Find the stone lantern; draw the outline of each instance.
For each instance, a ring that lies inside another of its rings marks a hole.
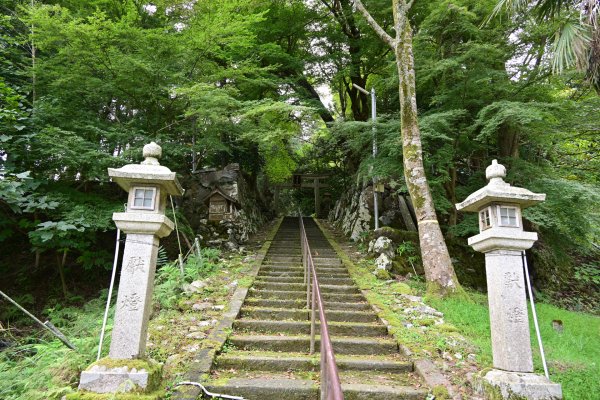
[[[169,168],[160,165],[158,160],[162,154],[162,148],[153,142],[143,147],[144,161],[140,164],[130,164],[118,169],[108,168],[108,175],[129,194],[126,211],[113,214],[113,219],[120,230],[127,235],[124,249],[120,281],[115,309],[114,324],[108,359],[103,359],[82,373],[79,389],[101,393],[149,389],[148,382],[152,381],[152,370],[156,371],[156,365],[149,361],[147,368],[142,368],[146,345],[148,324],[150,312],[159,240],[172,232],[174,224],[165,214],[168,195],[182,196],[183,191],[174,173]]]
[[[478,213],[480,233],[468,239],[468,243],[474,250],[485,253],[486,272],[494,369],[485,375],[484,381],[499,390],[504,398],[551,399],[562,399],[561,386],[553,383],[545,377],[533,374],[533,366],[524,275],[523,252],[531,247],[538,238],[537,233],[524,231],[522,220],[522,210],[544,200],[547,195],[534,193],[526,189],[512,186],[503,180],[506,175],[506,168],[495,160],[486,170],[486,177],[489,181],[488,185],[471,194],[463,202],[456,205],[457,210]]]

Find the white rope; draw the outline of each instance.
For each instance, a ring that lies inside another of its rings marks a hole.
[[[185,273],[184,274],[183,259],[182,248],[180,238],[177,221],[176,212],[174,206],[173,200],[171,195],[169,195],[170,199],[171,206],[173,211],[174,221],[176,233],[178,244],[179,250],[179,254],[178,258],[181,275],[183,277]]]
[[[102,347],[108,316],[114,285],[119,254],[120,246],[120,229],[117,229],[116,247],[115,250],[113,266],[110,283],[108,295],[103,321],[99,343],[97,355],[97,360],[99,360],[101,356]]]
[[[177,236],[179,250],[179,254],[182,255],[182,248],[179,233],[177,220],[176,213],[174,206],[173,200],[171,194],[170,197],[170,201],[173,212],[175,228]]]
[[[186,385],[195,386],[200,388],[203,392],[206,395],[213,398],[218,398],[234,400],[245,400],[245,398],[240,396],[234,396],[222,394],[212,393],[207,390],[203,385],[197,382],[185,381],[181,381],[183,382],[176,383],[175,386]]]
[[[527,263],[524,250],[521,255],[522,257],[523,268],[524,268],[527,286],[528,291],[530,300],[530,304],[532,312],[533,319],[540,351],[543,366],[545,375],[547,379],[550,379],[548,370],[541,336],[534,302],[533,297]]]

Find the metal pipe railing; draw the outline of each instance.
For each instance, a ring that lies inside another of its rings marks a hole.
[[[307,309],[310,309],[311,319],[310,354],[314,353],[315,346],[316,324],[316,315],[318,310],[320,325],[320,350],[321,360],[320,365],[321,387],[321,400],[343,400],[344,396],[342,391],[334,353],[329,334],[327,321],[324,309],[324,305],[316,272],[302,217],[300,213],[300,226],[301,238],[302,258],[304,270],[305,281],[307,288]]]

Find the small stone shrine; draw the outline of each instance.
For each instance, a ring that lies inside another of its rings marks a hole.
[[[158,160],[162,154],[162,148],[153,142],[143,147],[144,161],[140,164],[130,164],[118,169],[108,168],[108,175],[129,194],[126,211],[113,214],[113,219],[119,229],[127,235],[125,243],[109,356],[90,366],[86,371],[82,372],[79,389],[97,393],[136,392],[153,390],[152,383],[160,380],[160,365],[150,360],[145,360],[147,329],[150,314],[159,239],[165,237],[171,233],[174,227],[173,222],[164,214],[169,195],[181,196],[184,192],[174,173],[169,168],[160,165]]]
[[[494,369],[483,376],[483,387],[501,394],[504,399],[512,399],[549,400],[562,398],[561,385],[550,382],[546,377],[533,373],[533,365],[524,274],[523,252],[532,247],[537,238],[537,233],[524,231],[522,221],[522,210],[544,200],[546,195],[534,193],[526,189],[514,187],[502,179],[506,176],[506,168],[495,160],[486,170],[486,176],[489,181],[488,185],[468,196],[466,200],[455,206],[459,210],[478,213],[480,233],[468,239],[468,243],[474,250],[485,253],[486,272]]]
[[[235,217],[235,213],[240,207],[238,200],[228,195],[218,188],[217,188],[204,198],[204,202],[208,204],[209,213],[208,218],[209,221],[216,221],[231,220]]]

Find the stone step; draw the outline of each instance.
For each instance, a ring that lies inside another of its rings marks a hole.
[[[257,276],[254,282],[255,284],[258,283],[264,284],[275,283],[298,284],[304,284],[304,278],[302,274],[298,276]]]
[[[303,277],[305,273],[297,271],[287,271],[260,271],[256,277]],[[323,278],[349,278],[348,272],[325,272],[321,271],[316,273],[319,278],[325,277]]]
[[[297,354],[290,355],[283,353],[273,353],[269,355],[255,355],[251,353],[237,352],[223,354],[219,356],[217,362],[220,368],[240,370],[283,371],[320,371],[319,359],[320,355],[316,354],[312,356]],[[414,371],[412,363],[404,361],[385,360],[364,358],[360,359],[348,357],[340,356],[336,358],[336,364],[339,371],[384,371],[388,373],[405,373]]]
[[[333,258],[338,258],[337,254],[334,250],[330,249],[317,249],[311,248],[311,254],[314,258],[318,257]]]
[[[347,269],[343,268],[329,268],[331,267],[324,268],[316,266],[315,269],[317,273],[318,276],[321,276],[321,274],[344,274],[344,273],[348,274],[348,273]]]
[[[303,264],[300,262],[293,262],[279,261],[265,260],[262,265],[265,266],[270,266],[291,267],[302,267],[303,269]]]
[[[225,383],[211,384],[207,384],[207,389],[212,392],[234,396],[241,396],[248,400],[317,400],[319,397],[319,391],[317,383],[310,380],[288,379],[276,379],[268,378],[258,379],[254,378],[248,379],[235,378],[229,380]]]
[[[342,390],[345,400],[425,400],[429,394],[427,390],[415,388],[411,386],[392,386],[380,385],[358,384],[342,384]]]
[[[299,276],[276,276],[272,277],[268,276],[257,276],[255,282],[266,283],[304,283],[304,279],[303,274]],[[354,281],[350,278],[341,278],[319,277],[319,283],[324,284],[353,285]]]
[[[241,331],[261,333],[282,333],[299,335],[310,333],[310,321],[281,321],[261,320],[239,319],[234,322],[234,328]],[[384,337],[387,333],[387,328],[383,325],[375,323],[338,322],[328,321],[330,335],[336,336],[373,337]],[[320,323],[316,322],[316,329],[317,335],[320,331]]]
[[[286,299],[306,299],[306,291],[284,291],[262,290],[251,288],[249,291],[250,298],[263,298]],[[364,298],[361,294],[331,293],[326,292],[322,294],[324,301],[347,302],[364,302]]]
[[[241,335],[235,334],[230,337],[231,344],[237,348],[243,350],[252,350],[290,352],[308,352],[310,345],[310,336],[281,336],[259,335]],[[398,352],[398,345],[393,339],[353,338],[335,337],[331,339],[333,348],[335,354],[370,355],[375,355],[394,354]],[[320,339],[318,336],[315,342],[315,351],[319,351],[319,343]]]
[[[303,272],[283,271],[262,271],[257,274],[257,279],[262,278],[275,278],[280,277],[287,278],[285,277],[294,278],[303,278],[304,274]]]
[[[304,297],[303,299],[293,300],[262,299],[247,299],[244,304],[251,307],[262,307],[285,308],[303,308],[306,303],[306,299]],[[367,303],[332,302],[325,301],[324,304],[326,310],[357,310],[370,311],[372,310],[371,306]]]
[[[260,268],[260,272],[293,272],[304,273],[304,268],[301,266],[292,265],[278,264],[265,264]]]
[[[310,316],[310,311],[306,309],[280,309],[253,307],[245,307],[240,310],[240,317],[245,318],[259,320],[272,320],[276,321],[285,320],[295,320],[300,321],[309,320]],[[373,312],[363,311],[335,310],[326,310],[325,313],[329,322],[378,322],[378,318]]]
[[[304,272],[304,269],[300,266],[271,265],[265,265],[259,270],[262,272]],[[334,273],[339,274],[348,273],[347,269],[343,268],[338,268],[330,266],[326,267],[316,266],[315,269],[317,272],[317,274],[322,273]]]
[[[302,260],[300,256],[293,256],[281,255],[283,256],[275,255],[267,255],[267,257],[265,258],[267,262],[271,261],[290,263],[296,263],[300,264]]]
[[[254,283],[253,287],[257,289],[268,290],[295,290],[299,291],[302,290],[306,290],[306,286],[302,283],[287,283],[269,282],[259,281]],[[323,284],[319,282],[322,293],[332,292],[339,293],[360,293],[356,286],[350,285],[339,285]]]
[[[341,265],[342,263],[341,259],[337,258],[319,257],[313,257],[313,262],[315,266],[320,265]]]

